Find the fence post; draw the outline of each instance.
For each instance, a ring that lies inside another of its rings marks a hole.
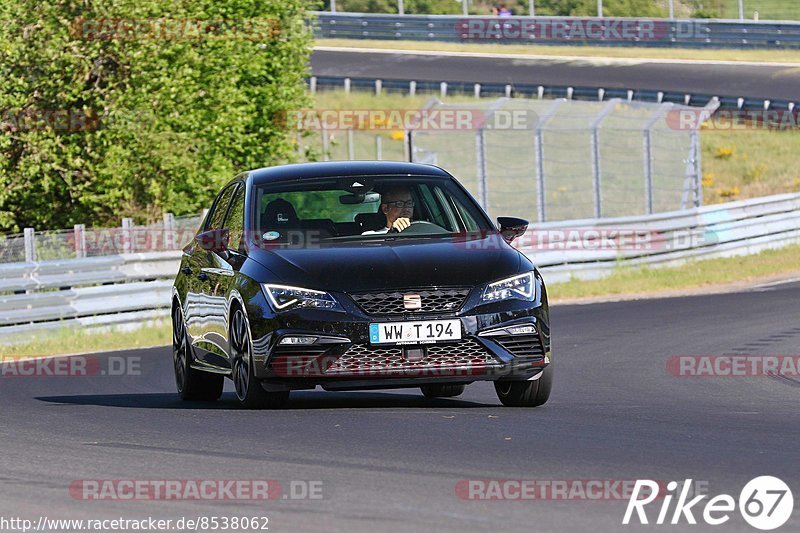
[[[674,0],[669,0],[669,17],[670,19],[674,19]]]
[[[336,13],[336,0],[331,0],[330,5],[330,12],[332,13]]]
[[[35,230],[32,228],[24,228],[24,239],[25,261],[28,262],[36,262],[35,235]]]
[[[597,0],[597,16],[599,17],[603,17],[603,0]]]
[[[376,134],[375,137],[376,159],[376,160],[380,161],[383,160],[382,157],[382,138],[380,134]]]
[[[403,0],[398,0],[398,13],[399,15],[403,15],[405,14],[404,9],[404,4]]]
[[[323,124],[321,127],[323,158],[324,161],[330,161],[329,152],[329,141],[328,137],[327,130]]]
[[[529,16],[533,17],[534,15],[535,17],[535,0],[529,0]]]
[[[694,178],[694,207],[702,207],[703,201],[701,159],[701,153],[698,130],[692,130],[690,137],[692,145],[692,159]]]
[[[355,159],[354,149],[355,151],[354,142],[354,132],[352,128],[347,129],[347,136],[348,158],[350,161]]]
[[[538,222],[542,223],[546,221],[545,171],[544,162],[543,131],[548,121],[555,113],[564,100],[560,99],[553,102],[547,110],[541,116],[535,127],[534,134],[536,165],[537,197]]]
[[[738,8],[739,18],[740,20],[744,20],[744,13],[743,0],[738,0]]]
[[[132,242],[132,226],[133,226],[131,218],[123,218],[121,226],[122,227],[123,249],[123,253],[132,253],[133,249]]]
[[[462,4],[462,12],[463,16],[468,16],[468,0],[461,0]]]
[[[164,251],[175,250],[177,247],[175,230],[174,215],[168,212],[163,214],[164,243]]]
[[[86,245],[85,226],[84,224],[75,224],[73,228],[73,232],[74,242],[75,246],[76,258],[85,258],[87,253]]]
[[[414,147],[413,146],[413,130],[404,130],[404,141],[403,145],[404,149],[404,161],[413,162]]]
[[[601,218],[602,214],[601,183],[601,169],[599,139],[599,128],[602,121],[607,115],[611,113],[616,105],[620,103],[620,99],[616,98],[609,101],[603,109],[593,121],[590,127],[591,131],[591,151],[593,180],[594,200],[594,210],[595,218]]]
[[[485,212],[488,208],[488,201],[487,182],[485,130],[482,126],[476,133],[476,161],[478,184],[477,182],[478,201]]]
[[[660,107],[644,126],[643,133],[644,152],[643,156],[644,164],[645,186],[645,210],[646,214],[652,214],[654,201],[653,176],[653,160],[654,158],[652,148],[652,129],[657,122],[673,107],[673,103],[663,103]]]

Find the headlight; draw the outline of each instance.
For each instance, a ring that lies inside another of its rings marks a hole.
[[[524,274],[518,275],[488,284],[485,289],[481,298],[481,302],[493,302],[508,299],[519,299],[528,301],[532,301],[535,297],[535,282],[533,272],[529,272]]]
[[[271,284],[262,284],[270,303],[275,311],[281,311],[299,308],[316,308],[343,311],[343,309],[333,296],[326,292],[297,287]]]

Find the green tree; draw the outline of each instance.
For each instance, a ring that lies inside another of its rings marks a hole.
[[[312,39],[304,24],[308,3],[304,0],[55,0],[4,0],[0,5],[0,121],[0,231],[16,231],[25,226],[40,228],[67,227],[74,223],[103,224],[129,215],[140,221],[153,220],[166,210],[181,214],[200,211],[225,181],[241,170],[294,160],[293,138],[281,118],[287,111],[308,105],[304,81]]]

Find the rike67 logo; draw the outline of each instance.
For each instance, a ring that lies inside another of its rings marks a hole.
[[[785,524],[792,514],[794,502],[792,493],[787,484],[778,478],[770,476],[760,476],[749,481],[740,492],[738,499],[739,512],[749,525],[760,530],[773,530]],[[675,507],[671,510],[672,502],[679,489],[679,483],[673,480],[667,484],[668,494],[663,498],[658,515],[654,523],[658,525],[686,523],[691,524],[698,524],[694,512],[698,514],[706,524],[715,526],[724,524],[729,521],[738,504],[732,495],[722,494],[712,497],[704,505],[700,504],[709,495],[699,495],[689,500],[689,492],[693,482],[690,478],[682,484]],[[645,507],[657,499],[659,484],[651,480],[637,480],[629,500],[622,523],[626,525],[631,523],[634,513],[640,524],[650,524]],[[641,493],[646,495],[640,498]]]

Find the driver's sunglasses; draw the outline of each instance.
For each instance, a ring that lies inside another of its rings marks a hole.
[[[384,202],[386,205],[391,206],[398,208],[412,208],[415,206],[415,202],[412,200],[408,200],[410,201],[396,201]]]

